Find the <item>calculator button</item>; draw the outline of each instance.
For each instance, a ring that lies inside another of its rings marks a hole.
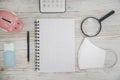
[[[43,12],[64,12],[65,10],[66,5],[65,4],[66,0],[40,0],[40,11]]]

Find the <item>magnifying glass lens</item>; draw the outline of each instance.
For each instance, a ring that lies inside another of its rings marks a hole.
[[[101,25],[99,21],[95,18],[88,18],[84,20],[81,26],[82,28],[82,30],[85,35],[90,37],[95,36],[98,34],[99,34],[99,33],[101,29]]]

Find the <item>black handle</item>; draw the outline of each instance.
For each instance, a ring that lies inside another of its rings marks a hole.
[[[113,10],[111,11],[107,14],[99,19],[100,22],[107,18],[108,17],[115,13],[115,11]]]

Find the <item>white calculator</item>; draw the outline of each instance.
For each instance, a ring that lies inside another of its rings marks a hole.
[[[40,3],[39,8],[40,6],[40,12],[41,12],[45,13],[43,12],[48,13],[46,12],[50,13],[52,13],[56,12],[54,13],[59,12],[65,12],[66,10],[66,0],[39,0],[39,5]]]

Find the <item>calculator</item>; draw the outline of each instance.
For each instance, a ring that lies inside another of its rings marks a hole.
[[[59,12],[57,13],[61,12],[65,12],[66,10],[66,0],[39,0],[39,7],[41,14],[42,12],[45,13],[54,13]]]

